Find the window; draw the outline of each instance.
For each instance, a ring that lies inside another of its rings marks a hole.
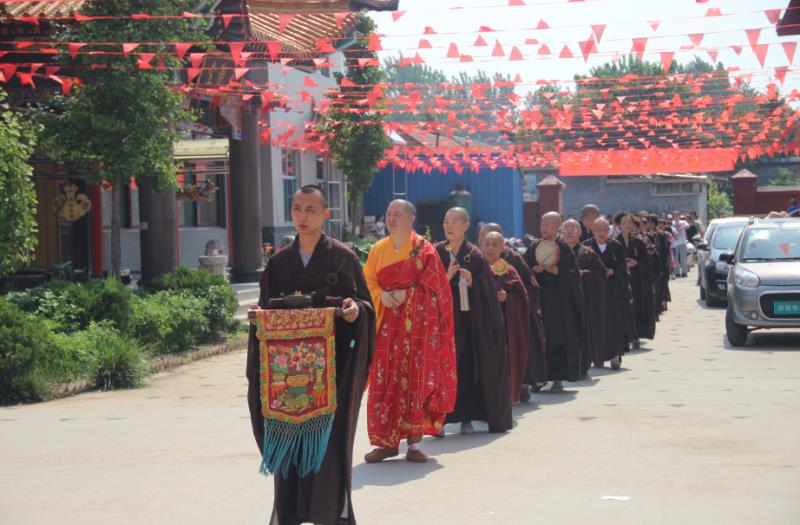
[[[217,189],[208,193],[212,196],[211,200],[178,200],[178,207],[179,222],[181,227],[226,227],[226,177],[228,166],[227,160],[202,160],[186,161],[179,172],[178,185],[185,188],[192,186],[202,189],[213,184]]]
[[[297,189],[299,158],[298,151],[282,148],[281,155],[284,202],[284,220],[291,223],[291,207],[294,194]]]

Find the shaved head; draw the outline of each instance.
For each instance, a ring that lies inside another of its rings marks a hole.
[[[446,216],[451,215],[449,216],[455,217],[467,223],[471,222],[470,221],[469,214],[464,208],[460,207],[453,207],[446,212]]]
[[[609,221],[601,217],[594,221],[592,228],[592,233],[596,242],[601,245],[606,244],[609,236],[610,230],[610,225]]]
[[[482,226],[479,232],[479,244],[482,244],[483,240],[487,234],[491,232],[498,233],[502,236],[504,235],[503,229],[499,224],[495,223],[487,223]]]
[[[549,240],[555,240],[562,223],[562,217],[556,212],[548,212],[543,215],[540,222],[540,229],[542,238]]]
[[[561,228],[562,234],[566,243],[571,247],[573,247],[579,243],[581,232],[580,224],[577,220],[573,219],[569,219],[563,223]]]
[[[403,199],[392,200],[387,208],[386,217],[386,222],[387,228],[390,234],[400,239],[404,238],[411,235],[416,214],[416,210],[413,204]]]
[[[403,212],[409,215],[416,216],[416,209],[414,205],[410,202],[406,200],[402,199],[395,199],[389,203],[389,205],[386,209],[394,207],[392,206],[398,207],[397,206],[401,207]]]
[[[492,240],[496,241],[505,242],[504,236],[500,233],[495,231],[490,231],[485,234],[485,239],[488,240]]]

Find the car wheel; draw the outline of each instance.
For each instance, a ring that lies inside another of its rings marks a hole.
[[[748,336],[748,331],[747,326],[739,325],[734,321],[732,312],[729,306],[726,312],[725,324],[726,328],[726,334],[729,342],[732,346],[737,347],[743,346],[746,344]]]
[[[705,293],[706,299],[705,297],[706,306],[709,307],[716,307],[721,305],[720,301],[717,299],[711,294],[707,292]]]
[[[699,296],[700,294],[700,299],[706,301],[706,297],[707,297],[705,288],[701,285],[700,284]]]

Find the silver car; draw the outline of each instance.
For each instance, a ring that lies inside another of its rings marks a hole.
[[[747,225],[740,235],[734,254],[720,254],[720,260],[731,264],[727,281],[728,305],[726,315],[726,333],[731,346],[741,346],[746,344],[749,332],[754,329],[800,328],[800,219],[769,219]]]

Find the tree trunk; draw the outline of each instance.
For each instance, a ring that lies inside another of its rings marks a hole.
[[[121,210],[120,210],[122,190],[122,177],[117,176],[112,179],[111,212],[111,226],[110,255],[111,273],[115,278],[120,278],[121,256]]]
[[[351,193],[351,200],[352,198],[351,207],[352,211],[351,218],[351,234],[355,237],[357,234],[356,229],[361,227],[363,220],[363,212],[362,208],[363,200],[363,192],[355,191]],[[359,233],[364,234],[359,228]]]

